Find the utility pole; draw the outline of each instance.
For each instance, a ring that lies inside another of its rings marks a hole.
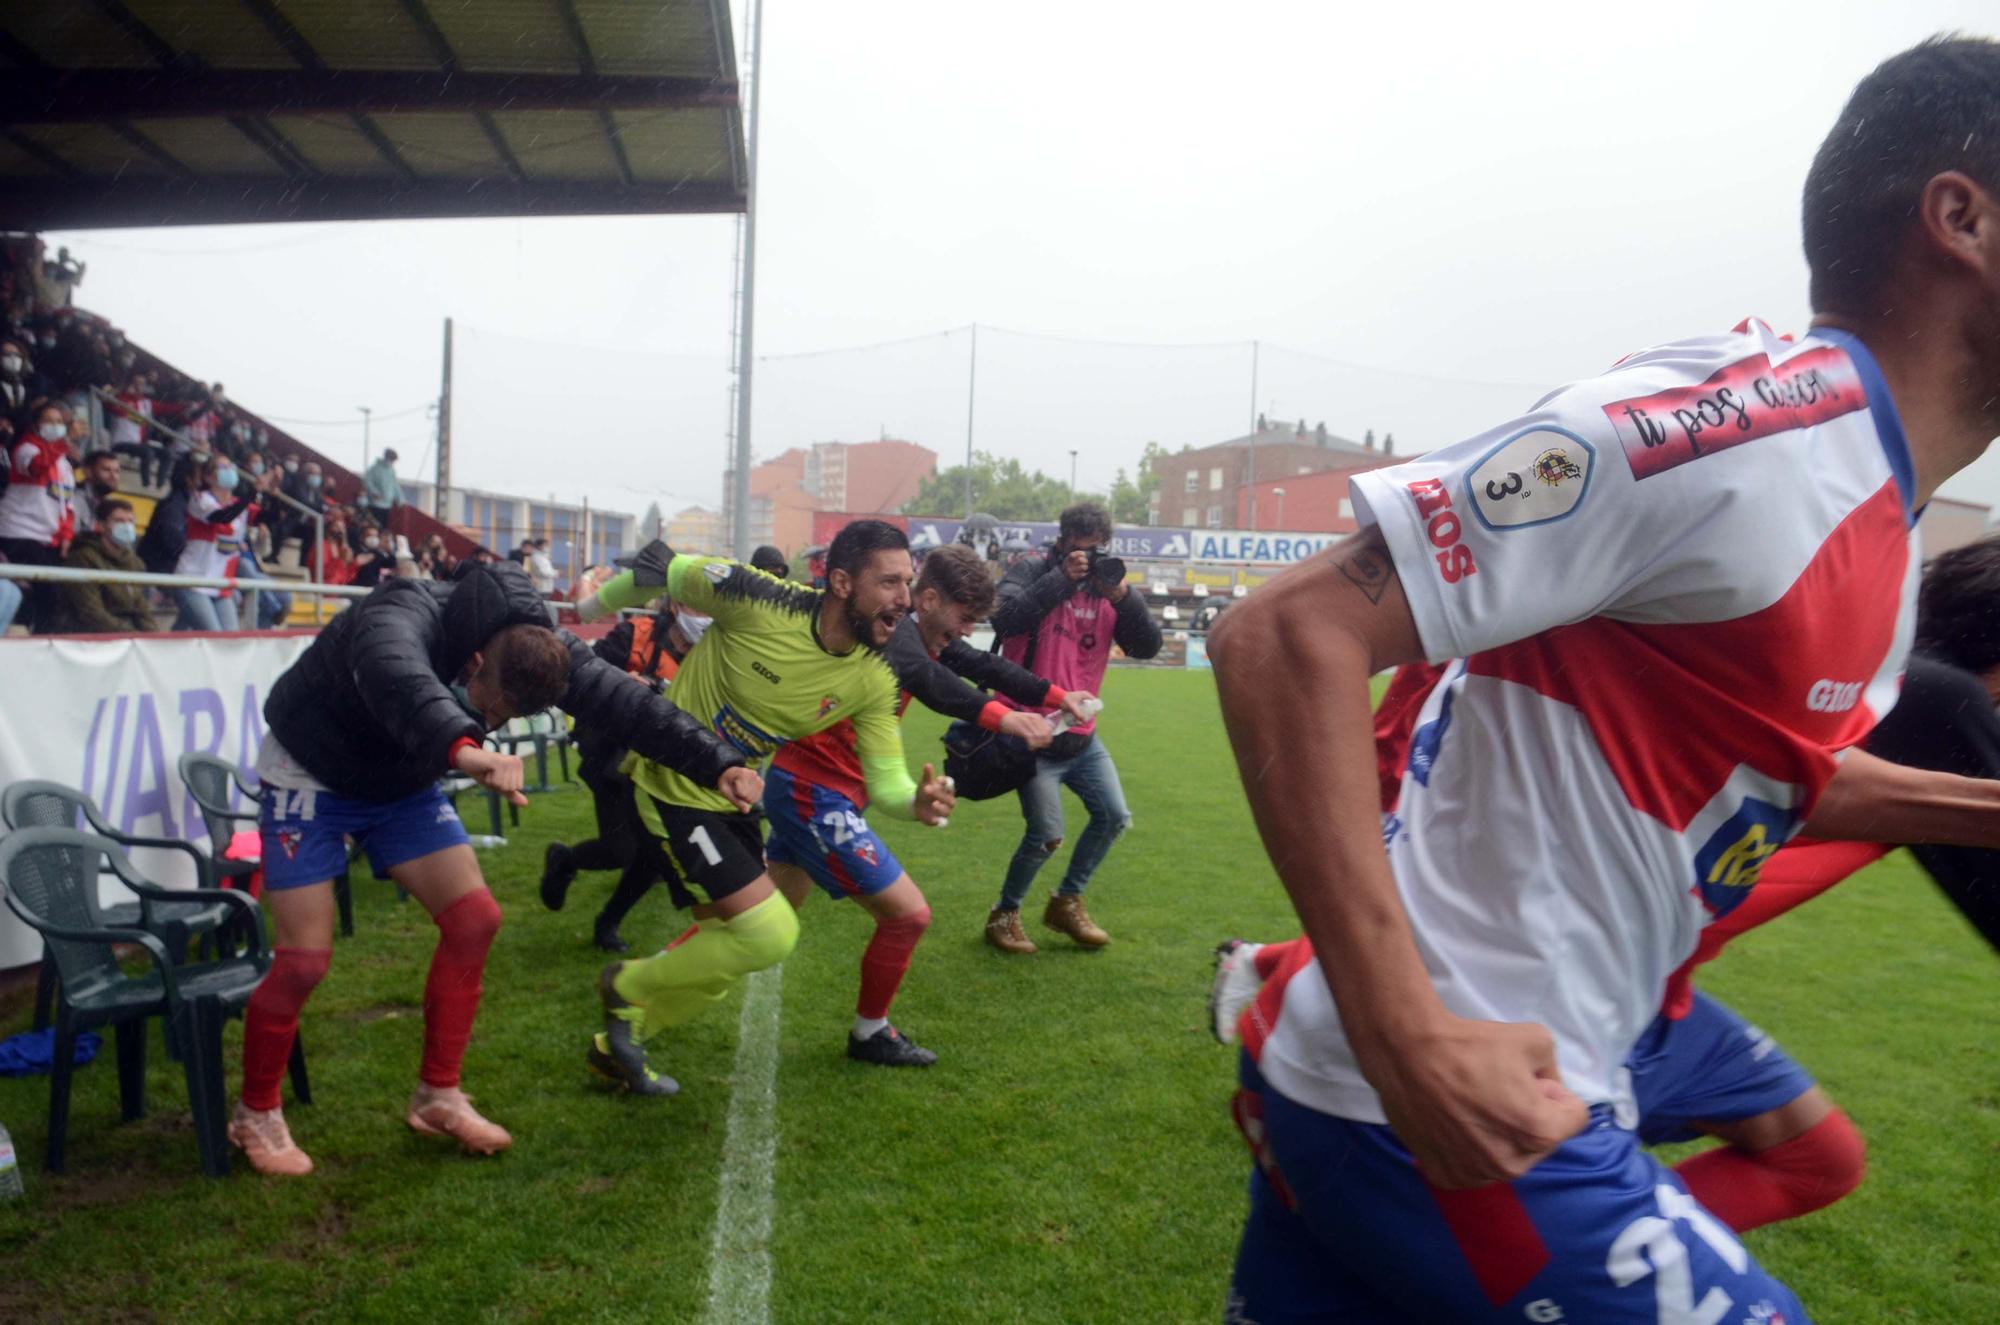
[[[371,440],[372,408],[367,406],[361,406],[357,409],[364,415],[363,464],[363,473],[369,467],[371,460]]]
[[[732,526],[730,534],[734,556],[747,561],[751,553],[750,512],[751,390],[753,360],[754,275],[759,108],[761,97],[761,22],[762,0],[751,0],[747,62],[750,78],[750,103],[746,135],[745,192],[746,204],[741,223],[741,284],[738,294],[740,335],[738,348],[735,452],[731,477]]]
[[[1248,447],[1246,488],[1248,507],[1248,526],[1253,531],[1257,528],[1255,491],[1256,473],[1256,448],[1258,437],[1258,417],[1257,406],[1260,347],[1259,341],[1253,340],[1250,418],[1250,442]]]
[[[978,323],[972,323],[969,365],[965,494],[965,519],[969,521],[974,512],[973,457],[976,387],[977,341]]]
[[[451,432],[453,365],[453,319],[447,316],[444,326],[442,384],[438,421],[437,456],[434,495],[434,516],[442,521],[447,519],[449,489],[451,482]]]
[[[1077,481],[1076,477],[1078,450],[1072,448],[1069,452],[1071,459],[1071,470],[1069,487],[1071,502],[1075,501],[1077,493]]]

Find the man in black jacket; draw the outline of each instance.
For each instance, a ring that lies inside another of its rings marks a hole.
[[[441,931],[426,986],[423,1062],[406,1121],[415,1132],[453,1137],[472,1153],[493,1153],[512,1144],[507,1131],[474,1112],[457,1082],[478,1003],[484,962],[501,920],[459,819],[437,784],[451,769],[523,804],[521,759],[481,748],[484,733],[512,718],[559,704],[585,720],[621,732],[634,749],[749,809],[761,794],[761,780],[738,753],[569,634],[552,630],[541,598],[517,567],[470,567],[453,583],[393,579],[336,618],[273,687],[264,709],[269,729],[258,757],[265,900],[275,931],[273,967],[249,1003],[245,1022],[243,1094],[229,1126],[230,1137],[260,1173],[309,1174],[312,1163],[290,1140],[277,1095],[303,1003],[328,970],[334,919],[332,878],[345,864],[350,834],[368,851],[371,865],[425,905]]]
[[[1163,635],[1140,597],[1128,591],[1124,562],[1108,554],[1112,522],[1102,506],[1087,501],[1061,512],[1058,542],[1047,558],[1016,562],[1002,579],[992,623],[1004,655],[1067,691],[1099,693],[1114,641],[1132,659],[1152,658],[1160,649]],[[990,944],[1009,953],[1031,954],[1037,950],[1021,929],[1020,908],[1037,873],[1061,846],[1064,832],[1060,788],[1069,786],[1089,811],[1089,825],[1075,847],[1063,879],[1044,911],[1044,924],[1090,949],[1107,945],[1110,937],[1089,918],[1082,895],[1098,865],[1131,822],[1114,762],[1095,732],[1095,718],[1074,725],[1039,755],[1036,774],[1018,791],[1027,829],[1010,862],[1000,898],[986,920],[985,937]]]
[[[842,724],[781,746],[773,757],[763,806],[771,827],[765,853],[772,878],[796,911],[816,885],[835,899],[851,897],[875,918],[875,931],[861,959],[860,993],[847,1043],[848,1057],[885,1066],[930,1066],[937,1056],[904,1037],[887,1020],[888,1010],[932,915],[924,895],[863,816],[867,794],[853,726]],[[1054,734],[1047,719],[1024,707],[1012,707],[964,684],[987,686],[1021,706],[1052,706],[1074,721],[1088,720],[1090,694],[1068,692],[995,654],[971,648],[963,642],[992,605],[994,589],[984,563],[972,549],[956,543],[930,552],[914,585],[911,611],[902,617],[883,652],[900,685],[899,716],[913,697],[935,711],[1024,739],[1032,749],[1046,748]]]

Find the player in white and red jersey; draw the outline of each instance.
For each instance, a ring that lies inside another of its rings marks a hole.
[[[1318,955],[1285,978],[1275,1021],[1246,1056],[1236,1113],[1259,1161],[1232,1293],[1233,1319],[1804,1320],[1799,1302],[1614,1121],[1624,1061],[1704,925],[1738,906],[1765,860],[1802,827],[1842,835],[1813,815],[1830,783],[1879,776],[1881,762],[1846,752],[1891,705],[1912,629],[1915,511],[2000,428],[2000,143],[1991,143],[2000,43],[1932,42],[1889,61],[1863,82],[1813,164],[1805,209],[1816,326],[1796,343],[1757,325],[1642,351],[1473,440],[1353,481],[1361,532],[1227,613],[1210,641],[1223,709],[1259,829]],[[1396,817],[1377,815],[1367,677],[1416,657],[1457,661],[1424,703]]]

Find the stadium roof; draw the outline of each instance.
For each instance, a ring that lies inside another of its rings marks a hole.
[[[744,149],[732,35],[725,0],[32,0],[0,7],[0,228],[26,230],[210,223],[502,215],[739,212],[745,207]]]

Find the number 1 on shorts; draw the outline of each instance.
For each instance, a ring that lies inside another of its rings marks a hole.
[[[690,832],[688,841],[700,850],[707,864],[712,867],[722,863],[722,857],[710,838],[706,825],[699,825]]]

